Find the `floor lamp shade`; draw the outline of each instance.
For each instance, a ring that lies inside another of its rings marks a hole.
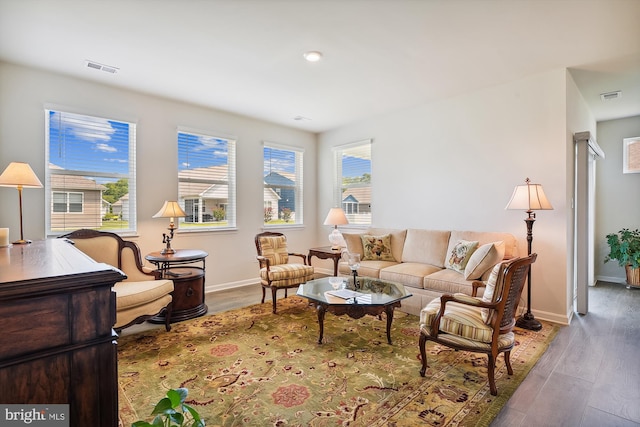
[[[329,236],[329,240],[333,249],[337,250],[341,248],[347,246],[342,235],[338,229],[338,225],[343,225],[348,224],[348,220],[342,208],[331,208],[324,222],[324,225],[333,225],[334,229]]]
[[[43,186],[39,179],[33,171],[29,164],[21,162],[11,162],[0,176],[0,186],[11,187],[17,188],[19,196],[20,226],[20,239],[12,243],[17,244],[25,244],[32,242],[24,239],[23,226],[22,192],[23,188],[42,188]]]
[[[553,208],[547,198],[541,184],[532,184],[527,177],[524,185],[516,185],[510,200],[505,209],[512,210],[524,210],[529,215],[525,219],[527,230],[528,256],[532,253],[533,229],[533,225],[535,221],[535,210],[552,210]],[[537,321],[531,311],[531,269],[530,267],[528,272],[527,293],[527,312],[517,319],[516,324],[517,326],[525,329],[537,331],[542,328],[541,322]]]

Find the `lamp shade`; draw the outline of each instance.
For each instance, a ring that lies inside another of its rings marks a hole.
[[[342,208],[331,208],[324,222],[324,225],[331,225],[335,226],[348,224],[347,218]]]
[[[43,186],[39,179],[33,171],[29,164],[21,162],[11,162],[0,176],[0,186],[11,187],[36,188],[42,188]]]
[[[162,207],[152,218],[166,218],[185,217],[187,216],[184,210],[180,206],[177,201],[165,201]]]
[[[529,178],[525,179],[526,185],[520,185],[516,186],[510,200],[505,208],[509,210],[523,210],[527,211],[540,210],[552,210],[553,208],[547,198],[541,184],[531,184]]]

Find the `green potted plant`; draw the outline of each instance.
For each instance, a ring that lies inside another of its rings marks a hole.
[[[159,401],[154,408],[151,415],[156,415],[152,422],[142,421],[137,421],[133,423],[131,427],[205,427],[205,422],[200,417],[199,413],[193,408],[185,403],[188,392],[186,388],[170,389],[164,398]]]
[[[625,268],[628,286],[640,287],[640,229],[631,230],[624,228],[618,232],[609,234],[606,237],[610,252],[605,258],[605,263],[611,260],[616,260],[620,266]]]

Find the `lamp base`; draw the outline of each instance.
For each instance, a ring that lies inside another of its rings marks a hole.
[[[160,251],[161,256],[162,255],[171,255],[175,254],[175,250],[172,248],[165,248]]]
[[[27,240],[21,239],[23,240],[19,240],[12,242],[13,244],[18,245],[31,244],[32,242],[31,240]]]
[[[535,318],[533,314],[528,312],[519,317],[516,321],[516,326],[520,328],[534,331],[538,331],[542,329],[542,324],[537,320]]]

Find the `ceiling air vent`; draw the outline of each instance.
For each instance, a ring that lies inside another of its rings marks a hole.
[[[94,61],[91,61],[87,60],[85,65],[89,68],[103,71],[112,74],[114,74],[118,72],[119,68],[117,67],[101,64]]]
[[[622,95],[621,91],[612,91],[614,92],[609,92],[600,94],[601,100],[603,101],[607,101],[620,98]]]

